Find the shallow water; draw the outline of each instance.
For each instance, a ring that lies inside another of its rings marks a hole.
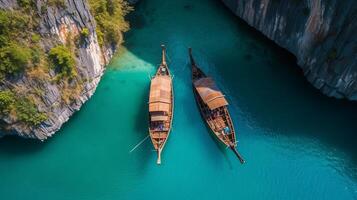
[[[356,122],[357,104],[324,97],[306,81],[291,55],[279,48],[235,17],[217,0],[172,0],[168,1],[154,0],[143,0],[130,17],[132,29],[126,36],[125,48],[120,49],[120,56],[112,62],[92,99],[52,138],[44,143],[14,138],[0,139],[0,199],[201,199],[357,199],[357,157]],[[210,135],[199,115],[191,89],[187,50],[187,46],[192,46],[197,60],[205,72],[214,77],[227,96],[235,125],[238,132],[239,150],[247,162],[242,166],[232,152],[220,147]],[[150,76],[154,73],[157,65],[160,61],[160,43],[167,44],[169,65],[174,75],[175,103],[175,115],[173,130],[162,156],[163,165],[156,166],[156,155],[148,139],[130,154],[130,150],[147,135],[147,100]]]

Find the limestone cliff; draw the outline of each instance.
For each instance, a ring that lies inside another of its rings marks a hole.
[[[342,1],[338,0],[222,0],[235,14],[244,20],[251,26],[258,30],[282,47],[290,51],[297,57],[298,63],[302,68],[307,79],[317,88],[327,95],[339,98],[346,98],[352,100],[357,100],[357,39],[356,35],[357,31],[357,1],[353,0],[346,0]]]
[[[34,1],[18,0],[0,0],[0,9],[5,10],[10,12],[18,10],[23,6],[32,5],[28,12],[37,18],[31,21],[36,21],[35,33],[27,33],[40,36],[38,47],[48,54],[52,48],[61,45],[71,48],[74,55],[75,67],[73,71],[74,76],[69,78],[62,78],[59,73],[56,67],[47,67],[44,71],[39,67],[34,66],[14,76],[8,77],[0,82],[0,87],[1,91],[7,90],[24,97],[31,99],[35,104],[38,111],[45,114],[47,118],[36,125],[32,124],[24,123],[19,116],[12,116],[10,111],[6,114],[0,112],[0,136],[11,134],[18,135],[27,138],[33,138],[42,140],[46,139],[55,133],[69,118],[75,111],[79,110],[83,103],[89,99],[94,92],[104,71],[104,67],[112,56],[115,50],[115,46],[111,45],[99,44],[98,37],[96,33],[96,23],[90,11],[89,5],[86,0],[38,0]]]

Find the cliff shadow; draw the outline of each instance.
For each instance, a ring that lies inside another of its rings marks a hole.
[[[20,138],[19,136],[4,136],[4,137],[0,139],[0,155],[9,155],[13,156],[34,153],[42,151],[46,146],[48,142],[42,142],[37,140]]]
[[[243,112],[244,117],[255,126],[263,129],[266,134],[270,135],[274,138],[278,135],[293,137],[297,136],[317,140],[326,148],[339,150],[349,156],[346,163],[345,161],[346,169],[350,169],[348,176],[357,179],[357,175],[354,170],[357,163],[357,119],[354,117],[357,112],[357,102],[334,98],[326,96],[308,82],[302,70],[297,64],[295,56],[277,45],[258,31],[255,30],[242,20],[232,14],[228,14],[235,18],[239,27],[246,27],[242,30],[245,35],[250,35],[246,39],[251,40],[246,45],[236,44],[236,48],[243,48],[244,52],[235,57],[231,57],[221,54],[213,59],[213,62],[218,63],[224,66],[231,66],[228,68],[223,68],[217,67],[217,71],[220,76],[224,77],[224,82],[239,107]],[[229,63],[235,63],[245,67],[236,67]]]
[[[19,156],[29,154],[42,152],[40,151],[45,150],[48,145],[54,145],[54,142],[56,142],[56,138],[59,137],[63,137],[63,133],[68,132],[63,130],[68,128],[69,123],[67,123],[67,122],[63,124],[61,128],[57,133],[50,137],[46,140],[42,142],[42,141],[35,139],[28,139],[17,136],[11,135],[7,135],[0,139],[0,155],[5,154],[14,156],[19,155]],[[71,121],[77,119],[80,111],[77,111],[79,112],[75,112],[71,117]],[[82,108],[86,106],[86,104],[84,104]]]

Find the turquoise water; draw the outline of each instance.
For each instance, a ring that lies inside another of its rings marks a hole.
[[[130,17],[132,29],[126,36],[125,48],[120,49],[120,57],[112,62],[92,99],[52,138],[44,143],[14,138],[0,139],[0,199],[52,199],[56,200],[93,199],[107,200],[112,199],[241,199],[357,199],[357,137],[356,104],[325,97],[307,83],[292,57],[233,16],[217,0],[143,0]],[[211,136],[200,118],[191,90],[187,51],[187,46],[192,46],[197,60],[204,70],[215,78],[231,103],[230,107],[238,134],[240,151],[247,161],[245,165],[241,165],[231,151],[221,148]],[[149,76],[153,74],[160,59],[160,43],[167,44],[169,65],[174,75],[175,102],[176,106],[172,133],[163,154],[161,167],[156,165],[156,155],[148,139],[131,153],[134,146],[147,136],[147,100],[149,84]]]

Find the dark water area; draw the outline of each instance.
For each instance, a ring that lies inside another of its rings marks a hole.
[[[357,199],[357,103],[325,97],[307,82],[293,55],[279,47],[232,14],[218,0],[174,0],[170,1],[142,0],[128,18],[133,28],[125,36],[124,47],[119,50],[119,55],[109,66],[95,94],[54,137],[43,143],[14,137],[7,137],[0,140],[0,192],[3,199],[195,199]],[[232,152],[219,146],[205,126],[196,107],[191,88],[189,63],[187,47],[192,47],[198,63],[206,73],[214,77],[230,103],[230,109],[238,134],[239,150],[247,162],[242,166]],[[163,153],[161,166],[156,166],[156,155],[150,142],[146,140],[137,148],[133,149],[147,134],[147,103],[150,78],[160,61],[161,45],[166,43],[170,70],[174,75],[175,107],[173,130]]]
[[[201,53],[207,54],[209,46],[220,47],[214,52],[215,56],[208,61],[220,66],[215,68],[215,72],[223,76],[226,81],[232,83],[232,95],[236,95],[240,100],[247,104],[239,107],[246,108],[245,112],[254,117],[254,122],[268,130],[272,130],[277,133],[289,136],[301,136],[318,139],[327,145],[348,153],[352,161],[351,167],[357,166],[357,118],[353,117],[357,112],[357,103],[328,97],[322,94],[307,81],[297,63],[294,55],[279,46],[235,15],[219,1],[210,1],[211,5],[221,13],[221,17],[228,21],[233,21],[230,28],[240,33],[238,37],[230,38],[231,44],[224,46],[217,37],[211,42],[219,44],[203,44],[199,46]],[[139,4],[139,9],[128,17],[134,30],[146,28],[156,19],[148,18],[156,9],[142,11]],[[157,62],[150,52],[146,53],[138,49],[129,47],[137,45],[135,38],[132,45],[130,38],[136,35],[128,32],[126,47],[131,50],[133,54],[138,55],[143,59],[153,63]],[[149,41],[153,46],[166,42],[161,38],[169,38],[173,32],[159,29]],[[189,1],[186,1],[176,8],[189,12],[195,12],[201,16],[200,7]],[[184,29],[188,35],[196,29]],[[194,41],[209,43],[206,39],[192,38],[202,41]],[[146,8],[150,2],[144,1],[142,7]],[[337,131],[336,127],[343,127],[341,131]],[[193,28],[201,29],[200,24]],[[249,41],[242,43],[242,38]],[[182,22],[190,24],[190,20]],[[159,54],[158,47],[155,52]],[[227,56],[227,50],[230,51]]]

